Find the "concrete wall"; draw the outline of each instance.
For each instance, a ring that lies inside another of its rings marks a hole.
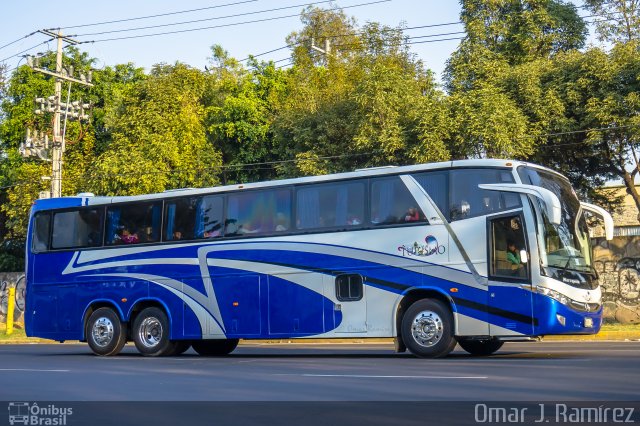
[[[640,323],[640,237],[615,237],[612,241],[607,241],[603,238],[594,238],[594,265],[599,275],[599,282],[602,287],[605,319],[610,322],[629,323]]]
[[[9,286],[15,286],[17,283],[16,294],[16,300],[14,312],[14,321],[21,321],[24,308],[24,273],[0,273],[0,323],[6,322],[6,318],[8,302],[8,290]]]

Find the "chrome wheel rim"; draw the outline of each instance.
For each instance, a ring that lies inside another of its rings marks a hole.
[[[92,332],[93,342],[100,347],[106,347],[113,340],[114,332],[114,326],[112,322],[109,318],[103,317],[99,317],[94,323],[92,328]]]
[[[139,328],[138,334],[140,342],[147,348],[151,348],[158,345],[162,339],[163,333],[163,329],[162,325],[158,319],[154,317],[151,317],[144,319]]]
[[[444,332],[443,322],[440,316],[435,312],[426,310],[419,313],[413,318],[411,329],[413,339],[420,345],[424,347],[432,347],[438,343],[442,339]]]

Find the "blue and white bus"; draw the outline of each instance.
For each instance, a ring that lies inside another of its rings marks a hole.
[[[543,335],[598,333],[602,320],[601,290],[595,273],[585,212],[603,217],[607,239],[613,236],[612,216],[599,207],[579,201],[567,178],[551,170],[524,162],[501,160],[468,160],[410,166],[377,168],[348,173],[200,189],[185,189],[138,196],[98,197],[91,194],[35,201],[31,212],[27,245],[26,335],[62,341],[85,340],[97,355],[117,355],[128,340],[145,356],[177,355],[191,347],[201,355],[227,355],[235,349],[239,339],[344,338],[394,337],[397,351],[409,350],[420,357],[444,357],[458,344],[473,355],[488,355],[498,350],[505,341],[534,340]]]

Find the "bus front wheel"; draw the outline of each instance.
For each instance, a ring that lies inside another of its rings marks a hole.
[[[239,342],[239,339],[217,339],[215,340],[197,340],[192,342],[192,347],[199,355],[206,356],[222,356],[230,354],[237,346]]]
[[[86,324],[85,333],[86,339],[90,348],[96,355],[105,356],[113,356],[118,354],[122,349],[126,342],[126,328],[116,313],[111,308],[103,307],[94,311],[89,317]]]
[[[443,357],[450,353],[456,345],[456,341],[454,337],[453,322],[451,311],[441,301],[430,299],[422,299],[413,303],[403,315],[401,328],[403,341],[408,349],[416,356],[428,358],[436,358]]]
[[[139,352],[145,356],[160,356],[171,355],[174,351],[176,342],[169,340],[169,322],[166,314],[160,309],[156,307],[148,307],[141,311],[136,317],[133,324],[132,335],[135,345]]]
[[[494,353],[502,347],[504,342],[496,339],[485,339],[481,340],[463,339],[459,339],[458,344],[467,352],[472,355],[477,356],[486,356],[490,355]]]

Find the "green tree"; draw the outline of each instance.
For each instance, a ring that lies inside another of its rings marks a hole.
[[[543,58],[548,58],[557,53],[583,47],[587,33],[586,24],[579,16],[575,7],[560,0],[494,0],[490,1],[478,0],[461,0],[462,7],[461,18],[467,34],[448,62],[445,72],[445,78],[449,91],[467,90],[477,84],[483,84],[492,81],[510,66],[521,64]]]
[[[136,83],[131,90],[125,93],[114,114],[105,121],[112,133],[112,142],[97,158],[89,177],[88,187],[95,192],[106,195],[119,195],[157,192],[169,189],[193,186],[207,186],[217,183],[221,165],[220,153],[207,140],[203,121],[204,111],[202,100],[206,86],[204,73],[181,64],[171,65],[155,65],[149,77]]]
[[[286,89],[285,71],[277,69],[273,63],[260,63],[252,61],[250,71],[245,70],[219,46],[213,46],[212,72],[208,79],[208,86],[206,99],[206,124],[210,141],[221,150],[225,167],[222,176],[224,181],[249,181],[273,179],[275,175],[274,169],[264,164],[277,160],[276,151],[273,146],[272,123],[282,103]]]
[[[556,0],[533,0],[529,1],[501,0],[487,1],[463,0],[462,19],[468,34],[448,62],[445,77],[450,96],[448,100],[456,126],[452,133],[450,149],[455,158],[494,156],[526,159],[533,154],[540,135],[559,125],[565,109],[553,87],[546,84],[545,78],[555,56],[563,52],[583,46],[587,28],[573,5]]]
[[[564,126],[558,127],[556,131],[569,133],[560,137],[550,137],[540,147],[535,157],[536,161],[549,165],[567,174],[575,184],[589,194],[594,200],[598,198],[597,188],[610,179],[618,178],[622,180],[640,212],[640,197],[633,182],[640,173],[640,58],[638,41],[615,45],[609,53],[595,47],[584,53],[574,52],[558,57],[553,71],[547,76],[549,84],[557,90],[565,105]],[[601,202],[608,201],[600,197]]]
[[[391,164],[404,164],[430,160],[449,159],[449,154],[444,144],[449,123],[442,92],[438,90],[431,74],[410,52],[401,28],[386,27],[371,23],[359,28],[340,11],[313,9],[306,9],[302,18],[305,28],[289,37],[290,43],[295,43],[294,57],[295,65],[288,73],[288,97],[274,124],[275,140],[283,158],[297,158],[297,163],[279,166],[281,175],[289,176],[301,173],[322,173],[350,170],[355,168]],[[316,50],[307,42],[311,37],[318,46],[318,40],[332,40],[330,53],[319,58]],[[329,29],[324,28],[323,23],[331,23]]]
[[[592,14],[598,15],[598,19],[594,21],[599,39],[603,41],[616,42],[625,42],[640,39],[640,0],[585,0],[585,5]]]

